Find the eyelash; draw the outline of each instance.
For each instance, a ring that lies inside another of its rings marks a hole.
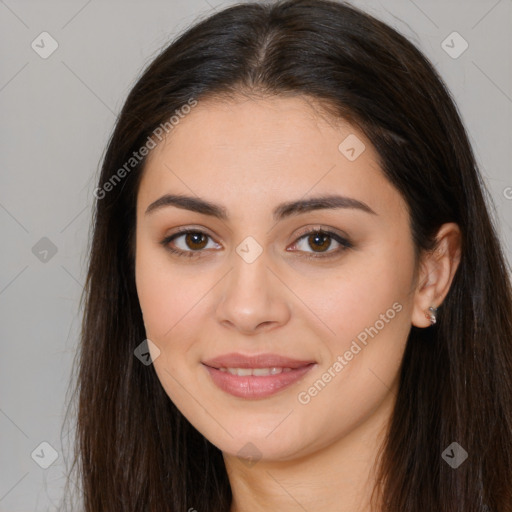
[[[310,253],[300,254],[300,257],[303,257],[307,259],[322,259],[331,258],[337,256],[341,253],[353,247],[352,243],[350,241],[331,231],[323,229],[313,229],[300,235],[293,244],[294,245],[302,239],[314,234],[318,234],[326,236],[334,240],[339,243],[341,247],[333,251],[329,251],[324,253]],[[203,249],[194,251],[193,250],[185,251],[173,248],[169,244],[175,239],[188,234],[199,234],[204,235],[209,238],[212,238],[208,234],[198,229],[191,229],[185,228],[163,239],[160,243],[170,252],[181,257],[201,257],[201,253],[205,251]]]

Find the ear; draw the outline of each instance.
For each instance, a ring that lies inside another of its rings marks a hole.
[[[423,253],[419,268],[418,284],[415,291],[412,319],[412,324],[417,327],[429,327],[432,323],[425,315],[430,307],[439,307],[448,293],[456,271],[460,262],[461,252],[461,235],[459,226],[454,223],[446,223],[441,226],[436,237],[437,242],[435,250]]]

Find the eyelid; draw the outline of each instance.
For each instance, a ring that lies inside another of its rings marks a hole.
[[[348,242],[350,237],[345,233],[335,228],[330,227],[325,225],[317,224],[313,224],[303,228],[297,233],[293,235],[295,240],[297,240],[307,234],[318,232],[321,232],[325,234],[330,234],[335,235],[341,238],[346,240]]]

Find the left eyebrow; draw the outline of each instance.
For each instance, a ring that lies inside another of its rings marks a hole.
[[[278,221],[290,216],[304,213],[310,211],[322,209],[335,209],[339,208],[350,209],[357,209],[376,216],[378,214],[365,203],[359,200],[345,196],[333,195],[328,195],[304,200],[300,200],[284,203],[278,206],[273,212],[274,220]]]
[[[373,215],[377,215],[375,211],[362,201],[348,197],[336,195],[329,195],[325,196],[287,202],[281,204],[273,210],[273,217],[275,221],[279,221],[285,218],[315,210],[344,208],[347,209],[357,209]],[[226,208],[220,205],[195,197],[182,195],[166,194],[150,204],[146,210],[145,215],[165,207],[171,206],[196,212],[202,214],[212,216],[222,220],[228,220],[228,216]]]

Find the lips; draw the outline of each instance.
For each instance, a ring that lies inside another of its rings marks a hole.
[[[211,377],[214,384],[225,392],[238,397],[249,399],[265,398],[270,396],[298,381],[315,366],[316,361],[299,360],[273,354],[263,354],[251,356],[235,353],[230,353],[202,362]]]

